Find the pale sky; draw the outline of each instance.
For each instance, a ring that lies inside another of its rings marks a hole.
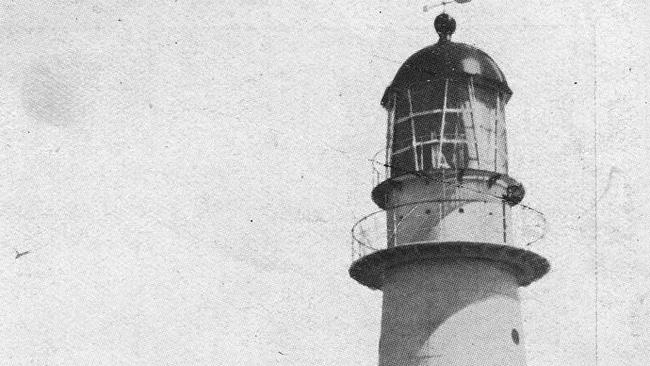
[[[412,1],[124,1],[0,2],[0,188],[0,365],[339,365],[376,366],[382,296],[349,279],[350,229],[357,219],[377,209],[370,200],[371,180],[370,157],[384,146],[386,116],[378,101],[400,65],[411,54],[437,40],[432,23],[438,11],[421,12],[426,2]],[[650,9],[645,1],[555,1],[475,0],[467,5],[447,7],[459,24],[454,40],[478,46],[492,56],[505,73],[514,95],[506,109],[511,173],[527,187],[525,203],[545,213],[549,233],[532,248],[550,260],[553,269],[547,276],[521,291],[528,365],[590,365],[602,365],[645,365],[650,357],[650,184],[649,67]]]

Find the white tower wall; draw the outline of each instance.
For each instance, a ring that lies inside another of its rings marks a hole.
[[[379,366],[467,366],[471,365],[494,366],[522,366],[526,364],[523,342],[521,338],[522,329],[517,279],[496,262],[460,258],[445,260],[433,260],[403,265],[387,271],[382,290],[384,294],[379,359]]]
[[[447,242],[460,241],[497,244],[511,244],[511,207],[495,197],[502,197],[506,191],[506,182],[499,180],[488,187],[489,176],[467,176],[461,188],[457,187],[457,181],[453,180],[446,184],[434,181],[440,179],[432,174],[433,178],[424,178],[412,176],[399,177],[401,184],[400,189],[389,190],[385,195],[387,206],[392,207],[387,209],[388,247],[426,242]]]

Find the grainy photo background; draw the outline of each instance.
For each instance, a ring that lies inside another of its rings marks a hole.
[[[409,1],[86,1],[28,2],[0,1],[0,365],[376,365],[382,293],[368,290],[348,277],[350,229],[355,220],[372,211],[370,157],[384,145],[386,116],[378,101],[401,63],[413,52],[437,41],[432,21],[439,11],[421,12],[426,2]],[[649,87],[650,83],[650,8],[645,1],[555,1],[475,0],[466,5],[447,7],[459,24],[454,39],[484,49],[501,66],[515,94],[506,109],[511,172],[528,188],[525,203],[545,213],[549,225],[545,239],[534,248],[552,262],[551,274],[521,291],[528,365],[646,365],[650,355],[650,167]]]

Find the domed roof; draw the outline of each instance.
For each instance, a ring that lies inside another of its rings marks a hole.
[[[439,25],[436,18],[436,27],[440,36],[440,41],[417,52],[407,59],[398,71],[393,81],[386,91],[382,99],[382,105],[387,107],[392,95],[404,91],[414,84],[444,78],[467,78],[471,77],[478,83],[495,88],[505,93],[507,99],[512,93],[507,84],[505,76],[496,63],[489,55],[477,48],[470,45],[449,41],[451,34],[455,28],[455,22],[452,17],[453,25],[445,24]]]

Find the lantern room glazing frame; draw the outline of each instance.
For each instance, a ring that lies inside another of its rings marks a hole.
[[[453,75],[410,84],[404,88],[389,88],[386,92],[383,105],[388,112],[387,121],[386,177],[394,177],[411,172],[442,169],[463,170],[480,170],[503,174],[508,174],[508,157],[506,135],[505,105],[510,98],[511,92],[483,78],[464,75]],[[437,129],[437,133],[424,140],[418,134],[416,124],[421,122],[417,118],[438,118],[439,126],[430,126],[430,130]],[[442,101],[441,105],[435,105],[435,100],[429,101],[416,100],[413,95],[425,91]],[[462,131],[451,136],[446,129],[448,120],[462,123]],[[401,136],[398,128],[408,123],[410,128],[407,144],[396,139]],[[466,100],[459,100],[459,95],[449,95],[452,89],[465,91]],[[399,113],[399,103],[408,102],[408,114]],[[425,103],[431,103],[430,108],[423,110],[413,110],[414,102],[421,106]],[[413,156],[404,164],[404,159],[400,162],[398,154],[408,153]],[[494,105],[490,106],[479,100],[493,97]],[[430,150],[433,154],[430,158],[424,154]],[[484,113],[481,117],[477,113],[482,108]],[[467,155],[459,156],[463,151]],[[490,117],[486,112],[493,113]],[[452,165],[447,161],[452,159]]]

